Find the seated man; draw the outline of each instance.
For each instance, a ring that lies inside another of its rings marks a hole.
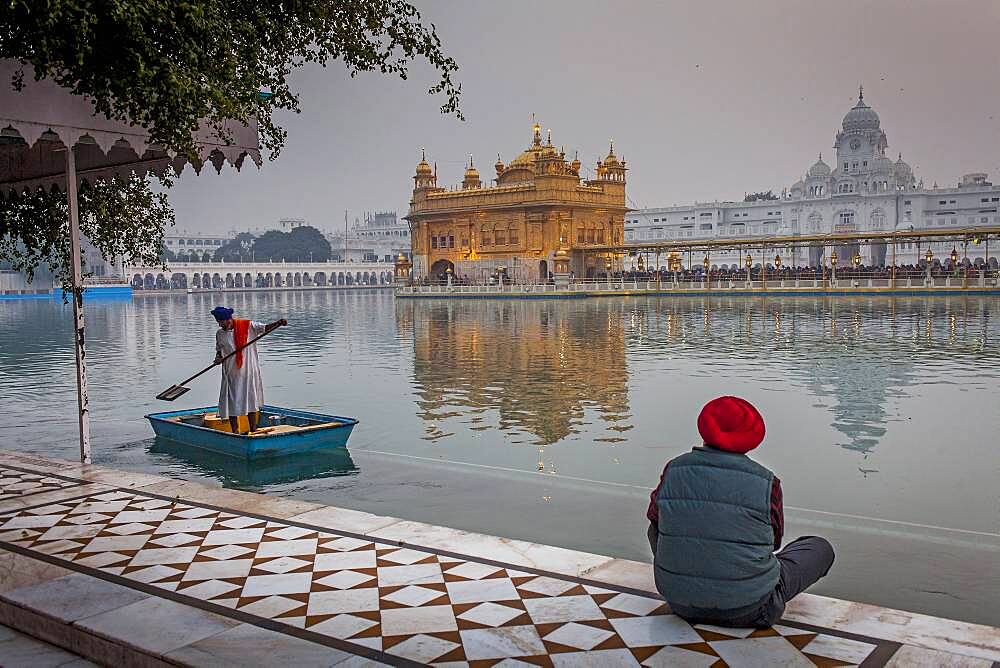
[[[674,613],[692,623],[708,623],[721,626],[768,628],[780,619],[788,601],[827,574],[834,560],[834,551],[828,540],[813,536],[798,538],[780,550],[784,523],[780,480],[770,471],[744,454],[761,444],[765,434],[764,421],[754,406],[742,399],[728,396],[715,399],[704,406],[696,422],[704,444],[667,462],[658,487],[652,493],[646,517],[651,521],[648,533],[654,556],[655,585]]]

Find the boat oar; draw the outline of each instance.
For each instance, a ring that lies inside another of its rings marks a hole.
[[[157,399],[167,401],[173,401],[186,393],[190,390],[186,385],[205,373],[219,365],[214,363],[194,375],[178,384],[171,386],[156,396]],[[220,360],[219,364],[223,363],[227,360],[246,348],[255,343],[268,334],[278,328],[268,330],[227,355]]]

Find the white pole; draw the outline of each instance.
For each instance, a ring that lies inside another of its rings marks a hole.
[[[78,215],[78,200],[74,150],[71,145],[66,151],[67,194],[70,224],[70,257],[73,294],[74,336],[75,359],[76,361],[80,452],[81,462],[85,464],[91,463],[89,408],[89,402],[86,373],[85,344],[85,326],[82,299],[83,283],[82,279],[80,235]]]

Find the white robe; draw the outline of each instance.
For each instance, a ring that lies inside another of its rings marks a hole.
[[[222,379],[219,400],[219,417],[224,418],[245,415],[258,411],[264,403],[262,382],[256,344],[243,349],[243,366],[237,369],[235,356],[225,361],[222,366]],[[225,356],[236,350],[233,330],[227,331],[220,328],[216,334],[216,348],[218,353]],[[261,322],[251,321],[248,333],[248,341],[264,334],[266,324]]]

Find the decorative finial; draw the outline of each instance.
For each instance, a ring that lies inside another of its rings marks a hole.
[[[820,152],[819,155],[819,161],[822,161],[822,152]]]
[[[422,161],[426,161],[425,147],[421,147],[422,157]]]
[[[863,85],[859,83],[859,101],[863,101]]]
[[[552,144],[552,136],[551,138],[552,133],[551,129],[547,129],[547,143],[550,147]]]
[[[471,168],[474,166],[473,163],[473,156],[470,152],[469,157],[469,168]]]
[[[610,147],[609,149],[609,153],[612,154],[614,153],[613,144],[613,138],[609,140]]]
[[[898,157],[898,161],[901,160],[901,152],[899,152]]]

